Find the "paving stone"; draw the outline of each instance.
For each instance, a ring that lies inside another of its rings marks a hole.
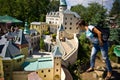
[[[97,79],[98,77],[96,73],[93,73],[93,78]]]
[[[117,69],[117,64],[116,63],[112,63],[112,68]]]
[[[120,69],[120,64],[114,63],[112,63],[112,68],[116,69]]]
[[[99,71],[95,70],[95,72],[97,75],[97,76],[102,78],[104,74],[104,71]]]
[[[98,80],[103,80],[103,78],[99,78]]]

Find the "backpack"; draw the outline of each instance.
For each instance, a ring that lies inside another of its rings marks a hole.
[[[97,28],[102,34],[101,33],[102,39],[103,43],[104,42],[108,41],[110,34],[110,29],[109,28],[105,28],[96,26],[94,27]],[[97,34],[93,32],[92,32],[94,35],[94,37],[97,37]]]

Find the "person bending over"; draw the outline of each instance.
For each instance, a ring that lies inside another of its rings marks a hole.
[[[89,72],[94,71],[95,60],[97,52],[100,51],[101,51],[104,62],[105,60],[107,70],[107,74],[105,78],[105,80],[109,80],[111,77],[112,73],[112,69],[110,61],[108,55],[108,41],[104,42],[103,43],[101,33],[95,26],[91,25],[88,25],[84,20],[80,20],[76,23],[80,29],[81,31],[81,29],[85,31],[86,35],[86,36],[90,41],[91,43],[92,41],[93,46],[91,51],[90,62],[90,68],[89,68],[85,71]],[[96,33],[97,35],[97,37],[95,37],[93,33]]]

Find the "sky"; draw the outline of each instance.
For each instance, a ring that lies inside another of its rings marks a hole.
[[[112,3],[113,5],[114,0],[66,0],[68,7],[69,10],[70,8],[70,7],[78,4],[82,4],[84,6],[88,6],[88,3],[97,2],[102,5],[102,3],[104,7],[105,7],[109,12],[112,7]]]

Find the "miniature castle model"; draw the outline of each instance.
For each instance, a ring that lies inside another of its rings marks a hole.
[[[76,27],[76,23],[80,18],[80,16],[78,14],[67,9],[67,5],[65,0],[60,0],[60,3],[59,10],[60,11],[47,13],[46,18],[46,23],[44,22],[32,22],[30,28],[31,30],[28,29],[28,26],[26,22],[24,31],[20,29],[19,29],[14,32],[9,32],[5,35],[0,38],[0,58],[1,56],[0,61],[1,78],[4,75],[5,80],[25,80],[29,79],[30,75],[28,74],[35,75],[37,75],[35,76],[41,78],[35,80],[65,80],[66,76],[65,77],[65,73],[63,70],[62,65],[66,66],[66,67],[70,64],[74,64],[77,58],[78,48],[78,40],[76,36],[76,34],[79,34],[79,30],[77,26]],[[47,53],[47,56],[44,55],[40,55],[43,53],[39,53],[36,58],[33,55],[34,49],[40,48],[39,47],[39,43],[40,39],[44,32],[48,30],[49,27],[50,32],[57,34],[55,44],[52,45],[56,47],[55,48],[52,52],[49,52],[49,56]],[[2,65],[5,68],[3,69],[2,70]],[[32,52],[32,56],[31,54]],[[2,62],[1,60],[2,58]]]
[[[13,40],[10,40],[6,41],[8,40],[4,37],[6,36],[2,36],[2,39],[0,39],[0,57],[2,57],[3,66],[4,70],[4,76],[5,80],[10,80],[11,79],[12,80],[12,74],[11,73],[15,70],[20,70],[21,68],[22,63],[24,62],[24,57],[26,57],[22,54],[20,52],[19,47],[18,49],[17,44],[16,46],[14,42],[11,41]]]
[[[34,61],[26,61],[23,65],[25,71],[35,71],[38,75],[38,76],[44,80],[61,80],[61,63],[62,55],[59,49],[60,48],[56,46],[54,50],[53,49],[51,57],[42,57],[38,59],[37,59]],[[28,65],[26,64],[29,63]]]
[[[52,25],[56,25],[57,29],[56,27],[57,30],[60,25],[61,27],[61,23],[62,24],[66,32],[71,33],[75,33],[79,34],[79,29],[77,25],[76,26],[77,21],[81,18],[80,17],[76,12],[73,12],[67,9],[67,5],[65,0],[60,0],[60,2],[59,11],[55,12],[53,12],[47,13],[46,18],[46,24],[47,22],[50,26],[50,29]],[[52,29],[50,30],[54,30],[54,31],[56,30]]]
[[[4,76],[3,65],[2,58],[0,56],[0,80],[4,80]]]

